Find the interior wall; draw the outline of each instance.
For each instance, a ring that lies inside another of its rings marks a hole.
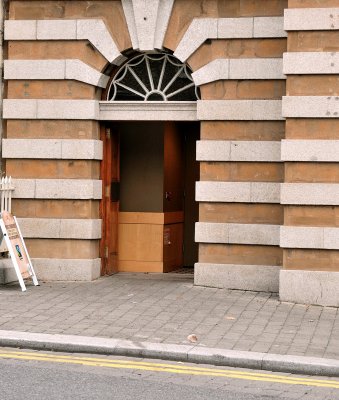
[[[164,129],[164,124],[161,122],[143,122],[133,123],[125,122],[119,127],[120,135],[120,211],[125,212],[163,212],[163,179],[164,169],[163,165]]]

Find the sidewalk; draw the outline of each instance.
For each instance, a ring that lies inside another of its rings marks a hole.
[[[0,330],[52,334],[85,336],[101,338],[111,338],[139,343],[143,342],[194,346],[202,350],[207,348],[264,353],[264,354],[314,357],[339,361],[339,309],[330,307],[311,306],[280,302],[276,294],[245,291],[195,287],[191,276],[178,274],[151,275],[143,274],[119,274],[109,277],[105,277],[93,282],[65,282],[41,283],[40,287],[28,286],[27,292],[22,293],[18,285],[0,286]],[[198,339],[197,343],[192,343],[187,340],[189,334],[195,334]]]

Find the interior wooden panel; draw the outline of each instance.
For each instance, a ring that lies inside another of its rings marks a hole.
[[[128,261],[155,261],[162,262],[163,258],[163,225],[147,224],[120,224],[118,233],[119,239],[119,265],[121,260]]]
[[[150,273],[162,273],[163,271],[163,262],[157,261],[140,261],[130,260],[126,261],[124,260],[119,260],[119,266],[118,268],[119,272],[129,272]]]

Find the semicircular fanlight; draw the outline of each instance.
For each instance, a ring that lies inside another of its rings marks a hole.
[[[133,58],[124,65],[117,73],[110,84],[108,92],[107,100],[112,101],[194,101],[200,98],[199,88],[196,87],[191,76],[191,71],[187,65],[182,63],[173,56],[168,54],[142,54]]]

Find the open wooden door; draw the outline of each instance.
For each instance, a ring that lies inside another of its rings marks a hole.
[[[103,161],[101,165],[101,174],[103,185],[103,195],[101,204],[102,226],[102,238],[100,246],[100,253],[102,261],[101,271],[101,275],[110,275],[118,271],[118,223],[119,201],[119,183],[120,179],[119,156],[119,133],[117,128],[113,125],[101,126],[101,139],[103,143]]]

